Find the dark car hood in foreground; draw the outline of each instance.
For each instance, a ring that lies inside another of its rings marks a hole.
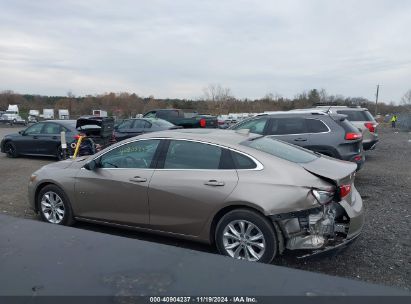
[[[326,156],[322,156],[311,162],[307,163],[301,163],[300,165],[312,174],[327,178],[332,180],[339,184],[347,179],[347,178],[351,181],[354,176],[355,172],[357,168],[357,165],[353,163],[334,159]]]

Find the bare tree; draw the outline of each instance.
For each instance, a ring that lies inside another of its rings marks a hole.
[[[409,90],[405,93],[401,99],[401,104],[406,106],[410,106],[411,104],[411,89]]]

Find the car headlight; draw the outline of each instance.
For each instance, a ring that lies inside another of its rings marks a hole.
[[[312,189],[312,193],[316,200],[317,200],[319,204],[324,205],[332,201],[333,198],[335,193],[332,191],[320,190],[316,189]]]
[[[30,177],[30,182],[34,182],[36,180],[37,176],[38,175],[32,174]]]

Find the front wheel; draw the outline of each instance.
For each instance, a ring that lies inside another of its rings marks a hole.
[[[6,142],[4,148],[5,154],[6,152],[7,157],[12,158],[16,158],[18,155],[16,147],[14,143],[10,142]]]
[[[67,197],[63,191],[58,187],[54,185],[47,185],[39,192],[37,202],[38,200],[38,209],[40,213],[42,220],[50,223],[71,226],[74,222],[71,206]]]
[[[276,234],[272,225],[268,220],[257,212],[246,209],[237,209],[229,212],[223,216],[217,225],[216,230],[215,239],[217,247],[220,253],[231,257],[237,259],[266,263],[270,263],[277,254],[277,241]]]

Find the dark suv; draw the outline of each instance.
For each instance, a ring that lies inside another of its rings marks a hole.
[[[249,128],[250,132],[273,137],[323,154],[335,158],[357,163],[357,171],[361,168],[365,160],[362,145],[362,133],[348,121],[345,115],[333,115],[318,111],[290,111],[264,115],[263,114],[241,122],[230,128],[236,130]]]

